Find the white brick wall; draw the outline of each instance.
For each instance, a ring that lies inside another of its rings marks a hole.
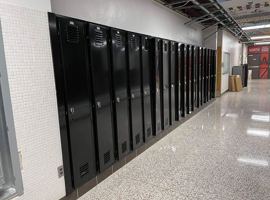
[[[21,151],[23,168],[22,174],[24,190],[24,194],[17,199],[34,200],[50,200],[59,199],[65,195],[64,178],[58,178],[57,167],[62,165],[62,158],[58,117],[55,85],[51,52],[47,13],[18,6],[0,3],[0,17],[2,24],[3,33],[8,75],[11,93],[11,98],[15,123],[15,127],[19,151]]]

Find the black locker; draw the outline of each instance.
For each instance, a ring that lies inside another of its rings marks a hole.
[[[112,100],[113,98],[112,94],[111,81],[110,58],[108,40],[109,28],[93,24],[89,24],[89,37],[90,67],[92,84],[93,94],[94,113],[95,125],[95,132],[97,136],[97,143],[99,159],[98,157],[101,172],[113,164],[115,160],[115,145],[114,141],[115,133],[114,135],[113,116],[113,104]]]
[[[184,105],[185,100],[184,95],[184,84],[183,82],[185,74],[184,69],[184,51],[185,45],[181,43],[178,43],[177,46],[176,51],[177,49],[176,67],[176,80],[178,84],[175,86],[177,86],[176,93],[176,97],[177,115],[177,120],[180,121],[182,117],[184,117],[185,114],[184,109],[185,106]]]
[[[169,41],[165,40],[162,40],[162,58],[161,56],[162,62],[162,78],[161,83],[162,81],[162,86],[163,90],[161,91],[162,101],[162,124],[163,130],[167,129],[169,126],[169,117],[170,109],[169,111],[170,106],[169,95],[169,88],[170,90],[169,79],[170,76],[169,71],[169,50],[170,46],[169,45]]]
[[[86,38],[84,34],[84,23],[79,21],[60,18],[58,22],[60,40],[60,44],[62,60],[62,71],[64,79],[65,91],[65,104],[67,127],[69,138],[68,137],[71,166],[71,174],[73,182],[73,187],[77,188],[85,183],[96,175],[96,167],[95,148],[91,110],[91,99],[90,95],[88,61],[86,56],[87,47]]]
[[[178,71],[176,67],[176,53],[177,43],[176,43],[172,41],[170,43],[170,85],[170,91],[169,89],[170,95],[170,123],[171,125],[175,123],[178,119],[178,105],[176,100],[177,98],[176,97],[178,85],[177,71]]]
[[[140,38],[139,34],[131,33],[130,32],[127,34],[128,42],[128,65],[129,73],[130,99],[130,112],[131,124],[132,146],[133,150],[137,149],[143,142],[143,119],[142,110],[141,87],[141,68],[140,63]]]
[[[181,79],[181,102],[182,110],[183,112],[182,117],[186,117],[184,116],[189,112],[188,109],[188,97],[187,99],[188,93],[188,86],[187,81],[188,83],[188,79],[187,72],[188,74],[188,69],[189,61],[188,63],[189,46],[185,44],[182,44],[181,50],[182,52],[181,57],[182,55],[181,62],[181,69],[182,67],[181,74],[182,72]]]
[[[203,94],[204,102],[205,104],[208,100],[207,99],[208,90],[207,92],[208,88],[208,78],[207,74],[208,64],[208,49],[205,48],[204,51],[204,71],[203,69],[204,73],[204,92]]]
[[[187,69],[186,73],[187,91],[186,99],[187,105],[187,114],[189,114],[192,112],[193,96],[193,92],[192,94],[193,88],[192,89],[193,83],[192,75],[193,63],[193,46],[189,45],[188,44],[187,57]]]
[[[212,66],[213,74],[213,78],[212,83],[213,81],[212,88],[212,98],[215,98],[216,84],[216,50],[213,50],[213,61]]]
[[[193,49],[193,58],[192,56],[193,62],[191,74],[192,76],[192,87],[193,91],[192,92],[193,96],[192,101],[192,111],[194,111],[197,107],[197,80],[196,81],[197,73],[197,47],[194,46]]]
[[[126,49],[125,45],[126,39],[125,33],[126,32],[114,29],[111,29],[110,34],[111,32],[111,57],[112,61],[111,62],[112,66],[114,96],[115,106],[115,125],[117,129],[117,145],[119,156],[119,160],[123,158],[130,150],[130,140],[129,117],[129,110],[128,87],[127,89],[128,83],[128,79],[127,74],[128,76],[126,61]]]
[[[161,40],[157,38],[153,38],[151,41],[151,59],[153,60],[152,71],[153,80],[152,93],[152,100],[153,110],[152,114],[153,124],[153,128],[155,128],[154,132],[154,135],[158,135],[161,131],[162,130],[161,125],[161,94],[160,90],[162,89],[161,78],[162,80],[161,67]]]
[[[142,88],[143,94],[142,98],[143,102],[143,109],[144,129],[144,141],[146,142],[150,140],[153,136],[152,119],[151,112],[152,114],[151,101],[151,69],[150,50],[150,46],[151,38],[147,36],[141,36],[141,60],[142,66],[141,64],[142,70]]]
[[[211,71],[212,55],[212,50],[209,49],[208,52],[209,57],[208,60],[208,90],[207,97],[208,101],[211,100],[211,85],[212,87],[211,82],[212,84],[211,79],[212,81],[211,74],[212,69]]]
[[[197,88],[197,97],[196,104],[198,108],[200,107],[201,103],[201,47],[197,47],[196,51],[197,53],[197,74],[196,72],[197,76],[196,74]]]

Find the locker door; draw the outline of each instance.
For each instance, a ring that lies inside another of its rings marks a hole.
[[[204,79],[205,77],[204,82],[204,102],[205,104],[208,100],[207,98],[208,90],[208,74],[207,76],[208,68],[208,49],[204,49]]]
[[[184,113],[183,116],[184,118],[186,114],[189,113],[188,106],[188,90],[189,90],[187,82],[188,82],[188,76],[187,76],[189,61],[188,63],[189,46],[184,44],[183,45],[182,49],[183,53],[182,63],[183,63],[182,69],[183,67],[182,72],[183,72],[181,77],[182,79],[182,100],[183,109]]]
[[[178,112],[178,107],[176,101],[177,86],[177,82],[176,64],[176,45],[178,45],[174,42],[170,42],[170,85],[169,83],[170,87],[170,123],[171,125],[174,124],[178,117],[177,118]]]
[[[196,49],[196,84],[197,82],[196,87],[197,87],[196,92],[196,105],[199,109],[200,105],[200,91],[201,87],[200,78],[200,49],[202,48],[198,47]]]
[[[163,89],[162,86],[161,81],[162,77],[161,70],[161,55],[160,57],[161,49],[161,40],[156,38],[154,38],[153,41],[153,51],[154,53],[153,58],[155,63],[154,64],[153,75],[155,76],[154,79],[155,90],[154,93],[154,98],[155,112],[153,116],[155,117],[155,135],[158,135],[161,131],[161,89]]]
[[[208,100],[211,100],[211,85],[212,87],[211,82],[212,78],[211,77],[211,69],[212,55],[212,50],[208,50],[209,55],[208,64],[208,91],[207,96],[208,94]]]
[[[96,121],[95,131],[97,136],[98,144],[98,152],[99,158],[100,172],[112,165],[115,160],[114,158],[115,150],[114,136],[113,117],[112,101],[111,78],[111,74],[109,62],[110,56],[109,58],[108,33],[108,28],[92,24],[89,24],[90,52],[91,69],[90,67],[94,97],[94,101],[95,106],[94,110],[94,114]]]
[[[193,101],[192,103],[193,96],[193,92],[192,94],[193,89],[192,88],[193,84],[192,77],[193,59],[193,46],[189,45],[188,55],[187,60],[188,60],[187,71],[187,84],[188,88],[187,93],[188,94],[187,97],[188,107],[187,111],[188,114],[192,112],[192,107]]]
[[[169,126],[169,109],[170,105],[169,98],[169,87],[170,89],[169,80],[169,47],[169,41],[165,40],[162,40],[162,81],[163,89],[162,93],[163,99],[162,103],[163,111],[162,119],[163,123],[163,128],[164,130],[168,128]]]
[[[150,84],[151,76],[150,69],[151,71],[150,52],[150,40],[152,39],[146,36],[141,36],[141,49],[142,69],[142,73],[143,81],[142,79],[143,85],[143,103],[144,129],[144,141],[146,142],[150,140],[153,136],[152,119],[151,115],[152,111],[151,106],[151,96],[150,89],[151,85]]]
[[[73,187],[77,188],[85,183],[96,175],[96,167],[95,148],[91,110],[91,103],[88,73],[89,75],[86,53],[87,47],[84,32],[84,24],[78,21],[60,18],[58,21],[62,60],[62,70],[64,77],[66,108],[66,116],[68,124],[69,144],[71,159]]]
[[[197,92],[197,83],[196,79],[197,67],[196,69],[197,63],[196,56],[197,48],[195,47],[193,47],[193,59],[192,74],[193,87],[192,85],[193,92],[191,93],[193,93],[192,110],[194,111],[196,109],[197,105],[196,106],[197,94],[196,96]]]
[[[213,63],[212,67],[213,73],[213,77],[212,92],[212,98],[215,98],[216,84],[216,50],[214,50],[213,55]]]
[[[204,57],[205,53],[204,52],[204,48],[201,48],[201,104],[202,106],[205,102],[204,101],[204,90],[205,86],[204,88],[205,83],[204,68],[204,64],[205,66],[204,61],[205,60]]]
[[[182,106],[182,87],[181,89],[182,74],[181,70],[182,70],[181,64],[182,60],[181,61],[182,55],[181,57],[182,52],[181,47],[182,49],[182,44],[180,43],[178,43],[176,47],[177,52],[176,53],[176,83],[177,81],[176,95],[177,99],[176,97],[177,114],[177,120],[180,121],[182,117],[183,113]]]
[[[140,55],[140,36],[137,34],[133,33],[129,33],[127,34],[128,38],[128,51],[129,81],[130,85],[131,101],[131,124],[132,142],[133,150],[137,149],[143,142],[143,130],[142,109],[141,88],[141,76]]]
[[[126,55],[125,40],[126,42],[125,32],[114,29],[111,29],[111,46],[113,79],[114,92],[115,104],[115,116],[116,118],[115,123],[117,130],[117,140],[118,146],[119,160],[126,156],[130,149],[130,137],[128,103],[128,93],[127,89],[128,81],[127,76]]]

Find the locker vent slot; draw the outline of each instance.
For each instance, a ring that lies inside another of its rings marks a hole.
[[[136,145],[140,143],[140,134],[137,134],[135,138],[136,142]]]
[[[80,177],[82,177],[88,174],[89,172],[89,167],[88,163],[86,164],[81,167],[80,168]]]
[[[79,34],[78,27],[73,25],[68,25],[66,26],[67,40],[69,42],[78,43],[79,41]]]
[[[122,47],[122,36],[119,34],[115,34],[115,39],[116,47]]]
[[[108,163],[110,160],[110,151],[108,151],[108,152],[104,154],[104,164]]]
[[[103,46],[104,42],[103,41],[103,32],[100,30],[95,30],[95,46]]]
[[[127,143],[126,140],[123,144],[122,142],[122,153],[126,152],[127,148]]]
[[[161,127],[160,126],[160,122],[158,122],[157,127],[158,132],[159,131]]]
[[[165,120],[165,126],[169,125],[168,124],[168,116]]]
[[[136,39],[135,37],[131,37],[131,47],[132,49],[136,49],[137,48]]]
[[[147,137],[150,137],[151,135],[151,128],[148,128],[147,131]]]
[[[168,48],[168,44],[166,43],[164,43],[164,51],[167,52]]]
[[[150,40],[146,39],[144,41],[144,50],[147,51],[149,50],[149,41]]]

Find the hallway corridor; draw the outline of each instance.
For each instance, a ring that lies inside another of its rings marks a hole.
[[[270,127],[269,123],[270,119],[270,80],[251,80],[249,84],[248,88],[244,88],[242,92],[227,92],[222,97],[217,99],[210,105],[155,144],[141,154],[83,196],[79,200],[93,200],[97,199],[104,200],[114,199],[135,200],[144,199],[142,200],[155,199],[165,200],[172,199],[211,199],[215,200],[219,199],[224,200],[230,199],[235,200],[241,199],[246,200],[250,199],[255,200],[266,200],[270,199],[270,172],[269,168],[270,156]]]

